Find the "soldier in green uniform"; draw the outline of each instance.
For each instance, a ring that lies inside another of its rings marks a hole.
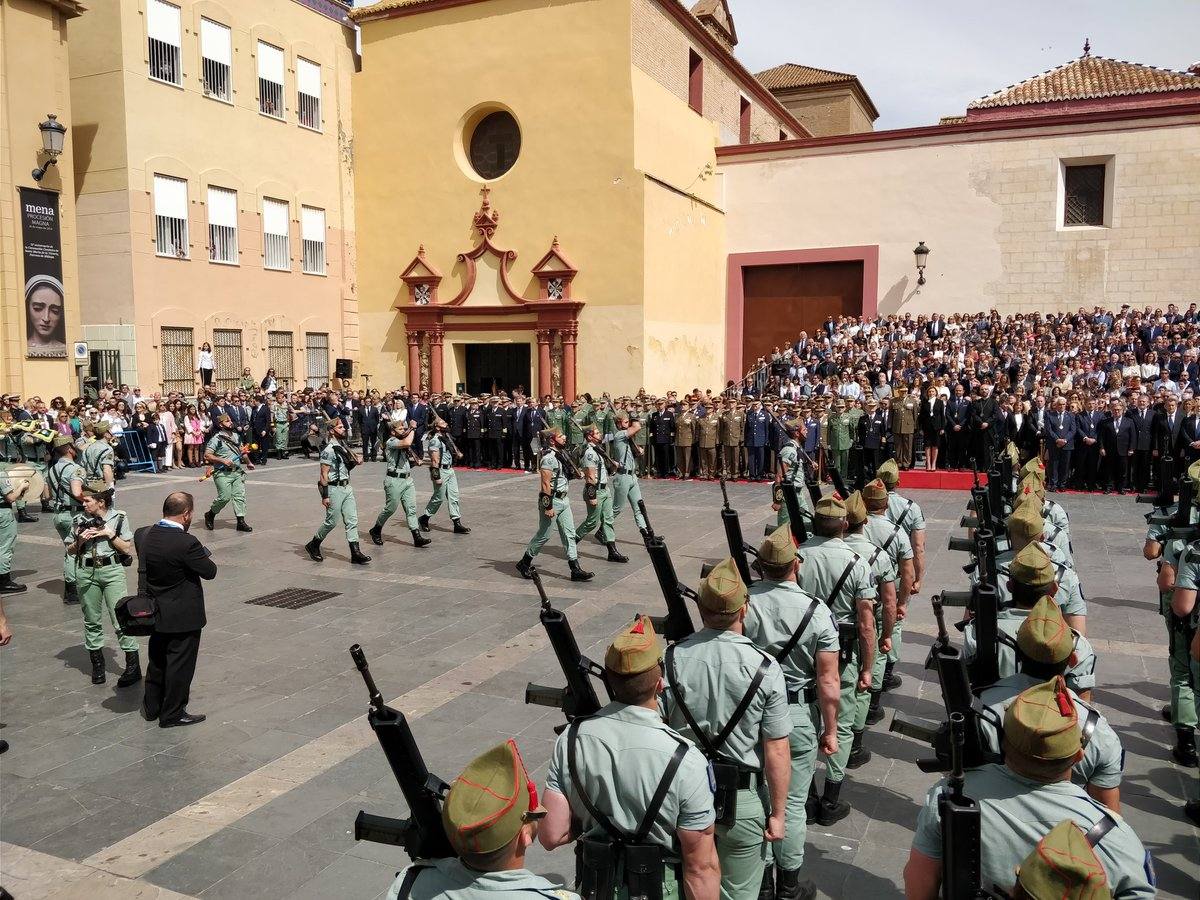
[[[216,516],[224,507],[232,502],[237,524],[236,531],[249,533],[254,530],[246,521],[245,471],[256,468],[244,451],[229,415],[220,415],[217,420],[219,428],[205,446],[204,461],[214,469],[213,480],[218,493],[210,508],[204,515],[205,527],[210,531],[214,529]]]
[[[53,510],[50,503],[47,479],[52,458],[52,445],[56,432],[46,429],[21,436],[21,448],[26,464],[38,471],[46,485],[39,499],[41,512],[48,513]],[[37,521],[37,517],[29,516],[26,512],[26,518],[18,521]],[[41,411],[46,411],[43,404]]]
[[[574,402],[574,411],[565,411],[564,424],[569,448],[571,453],[577,456],[581,454],[586,442],[585,432],[587,427],[592,424],[592,406],[582,397],[578,397]]]
[[[1030,687],[1005,709],[1003,724],[1004,764],[990,764],[966,771],[964,793],[980,806],[982,842],[981,881],[985,885],[1011,885],[1016,869],[1047,833],[1065,818],[1082,828],[1105,870],[1114,897],[1124,900],[1146,900],[1155,896],[1152,858],[1127,822],[1071,782],[1072,766],[1083,755],[1077,705],[1073,702],[1061,677]],[[910,856],[904,872],[906,896],[911,900],[937,900],[942,880],[942,826],[938,811],[939,795],[948,788],[945,779],[931,789],[918,818]]]
[[[914,456],[914,441],[919,419],[920,405],[920,398],[909,395],[908,385],[900,384],[897,389],[898,395],[892,407],[891,420],[891,430],[895,444],[895,460],[898,468],[907,470],[913,468]]]
[[[863,469],[863,445],[860,439],[860,421],[864,415],[862,400],[848,399],[846,414],[849,421],[849,431],[851,443],[847,458],[847,484],[853,489],[863,484],[865,479]]]
[[[664,658],[665,688],[659,700],[666,722],[698,747],[714,766],[717,789],[717,851],[721,863],[721,900],[754,897],[763,882],[766,850],[764,843],[783,839],[792,759],[788,740],[793,727],[783,672],[778,663],[743,634],[749,595],[733,561],[727,558],[717,565],[702,582],[697,599],[704,628],[682,641],[669,646]]]
[[[1008,582],[1010,572],[1008,567],[1017,553],[1026,546],[1032,544],[1041,548],[1055,565],[1055,576],[1059,586],[1055,596],[1070,627],[1081,634],[1085,634],[1087,606],[1083,597],[1078,576],[1054,547],[1040,540],[1044,530],[1044,522],[1034,503],[1021,503],[1005,521],[1009,548],[996,554],[997,584],[997,595],[1001,605],[1007,605],[1010,601]],[[972,579],[977,578],[977,572],[972,574]]]
[[[1112,896],[1104,868],[1080,826],[1070,819],[1062,821],[1043,837],[1020,865],[1016,874],[1017,880],[1009,894],[1012,900],[1040,900],[1045,897],[1060,900],[1109,900]]]
[[[832,402],[832,409],[827,421],[826,430],[827,434],[826,443],[829,452],[828,464],[837,470],[844,480],[849,478],[848,459],[852,443],[851,428],[851,419],[845,408],[845,401],[838,396]]]
[[[746,421],[744,407],[727,398],[724,402],[724,410],[720,418],[721,461],[722,469],[727,479],[739,479],[744,471],[744,450]]]
[[[269,409],[273,426],[273,449],[278,459],[282,460],[290,458],[290,453],[288,448],[290,425],[294,419],[294,413],[286,400],[284,392],[281,390],[276,392],[274,399],[271,403]]]
[[[11,574],[13,565],[14,552],[17,536],[17,525],[13,507],[22,498],[27,485],[25,481],[8,477],[8,468],[0,467],[0,594],[13,594],[24,593],[28,586],[14,581]]]
[[[1045,681],[1062,677],[1073,663],[1074,637],[1057,606],[1051,598],[1043,597],[1035,605],[1018,630],[1016,640],[1017,672],[1001,679],[980,693],[980,701],[996,715],[987,717],[982,726],[985,742],[998,752],[999,741],[990,722],[1004,718],[1004,711],[1023,690]],[[1075,764],[1073,769],[1076,782],[1082,783],[1090,796],[1114,811],[1119,810],[1124,753],[1119,739],[1102,715],[1067,689],[1077,709],[1083,755]]]
[[[777,458],[776,478],[772,498],[772,508],[777,514],[777,527],[789,523],[790,517],[787,506],[782,494],[781,485],[788,484],[795,487],[801,514],[807,528],[811,526],[813,511],[812,499],[806,484],[800,446],[798,438],[802,423],[796,420],[791,420],[784,423],[787,440],[780,449]]]
[[[608,548],[607,562],[627,563],[629,559],[618,551],[615,542],[613,499],[610,489],[607,462],[601,455],[602,435],[597,425],[590,425],[586,432],[587,445],[584,450],[581,465],[585,477],[584,498],[587,508],[587,515],[576,531],[574,540],[577,544],[588,534],[598,529],[598,540]]]
[[[1200,550],[1194,542],[1182,556],[1171,600],[1171,611],[1191,631],[1190,648],[1192,685],[1200,685],[1200,606],[1197,602],[1197,591],[1200,586]],[[1185,802],[1184,811],[1185,815],[1195,826],[1200,827],[1200,798]],[[1195,692],[1195,714],[1200,718],[1200,692]]]
[[[545,427],[549,429],[556,429],[566,435],[568,431],[567,421],[570,416],[569,410],[563,404],[561,398],[547,399],[544,409]]]
[[[8,464],[25,464],[27,460],[27,446],[28,434],[19,429],[10,427],[7,433],[0,434],[0,455],[6,468]],[[21,498],[17,500],[13,507],[16,523],[33,523],[38,521],[38,517],[29,514],[26,510],[26,500],[23,493]],[[12,425],[12,412],[5,408],[0,419],[0,424]]]
[[[630,405],[632,410],[629,416],[629,425],[637,423],[639,428],[632,441],[632,451],[635,455],[636,461],[635,473],[638,478],[646,476],[649,464],[649,425],[651,410],[649,404],[642,402],[635,402]],[[614,502],[614,514],[619,514],[619,506]],[[614,459],[617,448],[614,442]]]
[[[442,807],[442,820],[455,857],[416,862],[397,874],[386,900],[497,900],[504,897],[553,900],[579,900],[578,896],[525,869],[525,854],[537,838],[540,821],[548,814],[539,803],[537,793],[514,741],[510,739],[475,758],[452,784]]]
[[[615,431],[615,415],[608,397],[603,395],[598,402],[593,418],[593,423],[599,430],[602,437],[604,450],[611,455],[611,447],[608,443],[608,436]]]
[[[870,688],[876,641],[874,606],[878,593],[874,575],[866,561],[842,539],[847,529],[847,511],[844,501],[831,494],[816,504],[812,537],[797,551],[801,562],[797,580],[801,589],[826,603],[832,612],[839,631],[839,658],[840,692],[838,723],[838,751],[825,757],[826,777],[822,796],[811,798],[815,820],[824,826],[832,825],[849,814],[850,805],[839,799],[847,761],[852,748],[853,726],[858,711],[859,695],[866,695]]]
[[[792,726],[789,740],[791,767],[783,840],[772,844],[773,864],[767,863],[761,896],[787,900],[816,897],[816,887],[811,880],[801,881],[806,835],[806,802],[812,782],[818,749],[829,757],[837,752],[837,721],[840,689],[838,667],[838,632],[828,606],[801,590],[796,582],[798,562],[789,528],[780,525],[759,547],[758,560],[764,577],[750,588],[744,635],[778,661],[783,671]]]
[[[115,453],[112,443],[112,436],[109,423],[97,420],[91,428],[95,439],[84,448],[81,462],[89,481],[101,481],[111,488],[115,487]]]
[[[313,561],[322,562],[321,543],[334,528],[339,518],[344,526],[350,551],[350,561],[354,564],[367,564],[371,559],[360,551],[357,506],[350,479],[350,469],[362,461],[346,447],[346,425],[340,417],[328,420],[328,440],[319,457],[320,474],[317,487],[325,510],[324,519],[314,536],[304,547]]]
[[[615,420],[616,430],[611,439],[612,457],[618,468],[612,477],[612,505],[614,522],[628,502],[640,533],[645,537],[647,524],[639,505],[642,499],[637,470],[638,463],[635,449],[639,434],[644,439],[642,424],[638,421],[632,420],[624,413],[617,413]]]
[[[574,522],[568,494],[568,467],[572,465],[566,455],[566,437],[557,427],[542,430],[540,437],[541,446],[539,466],[540,490],[538,497],[538,527],[517,567],[518,572],[527,579],[532,577],[534,559],[547,541],[551,524],[556,525],[567,557],[573,581],[587,581],[594,577],[594,573],[584,571],[578,561]]]
[[[675,428],[674,441],[678,479],[683,480],[690,480],[692,476],[693,454],[697,419],[692,408],[689,403],[690,398],[686,398],[674,420]]]
[[[470,534],[471,529],[462,523],[457,478],[454,468],[455,461],[463,456],[455,446],[449,432],[447,422],[436,415],[432,423],[434,432],[426,442],[433,493],[426,506],[425,513],[418,518],[419,529],[426,532],[430,531],[430,520],[446,502],[453,525],[453,534]]]
[[[384,481],[385,504],[369,534],[374,544],[381,547],[384,543],[382,533],[383,528],[399,506],[403,508],[414,545],[418,548],[428,546],[432,540],[423,536],[419,528],[412,471],[411,449],[415,436],[415,422],[406,423],[399,419],[389,425],[393,434],[385,441],[383,456],[386,467]]]
[[[137,640],[121,631],[116,618],[115,605],[128,595],[128,586],[121,557],[133,554],[133,532],[123,511],[110,509],[112,490],[102,482],[87,482],[82,491],[82,512],[75,516],[71,532],[65,540],[66,551],[75,555],[76,579],[84,622],[84,646],[88,650],[92,667],[91,679],[93,684],[102,684],[106,679],[105,671],[103,617],[107,610],[119,647],[125,654],[126,666],[117,683],[118,688],[128,686],[142,679]]]
[[[717,461],[717,451],[719,436],[719,422],[718,415],[715,409],[702,405],[695,423],[695,429],[697,433],[696,445],[698,454],[699,477],[706,480],[716,478],[718,474]]]
[[[663,647],[648,618],[640,616],[613,639],[604,656],[604,671],[613,699],[590,718],[576,719],[554,745],[545,787],[546,818],[542,821],[538,839],[548,851],[580,839],[576,879],[589,886],[606,881],[613,884],[615,897],[660,895],[665,900],[679,900],[686,883],[689,897],[715,899],[721,875],[714,843],[714,813],[710,771],[704,756],[659,717],[658,697],[663,688]],[[624,858],[631,840],[637,844],[640,858],[652,857],[645,885],[633,884]],[[601,857],[608,856],[608,869],[601,868]]]
[[[53,520],[56,531],[65,546],[71,536],[74,517],[82,511],[82,493],[87,474],[75,461],[78,451],[74,442],[68,435],[57,435],[53,443],[53,450],[57,458],[47,478],[56,512]],[[63,569],[64,579],[63,603],[79,603],[76,581],[76,568],[74,555],[64,552]]]
[[[888,492],[887,518],[902,528],[907,534],[912,547],[914,573],[909,597],[919,595],[926,565],[925,552],[925,535],[926,527],[921,508],[916,502],[897,493],[896,489],[899,479],[899,469],[895,460],[889,459],[879,466],[876,475],[884,484]],[[898,608],[897,620],[892,632],[892,648],[888,656],[883,682],[883,690],[888,691],[894,690],[902,684],[902,678],[892,671],[901,654],[902,626],[905,612]]]

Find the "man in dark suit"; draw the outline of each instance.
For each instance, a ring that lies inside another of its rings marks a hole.
[[[1149,397],[1143,392],[1136,397],[1135,405],[1125,413],[1135,425],[1135,442],[1130,475],[1134,491],[1145,492],[1149,487],[1151,476],[1151,461],[1154,448],[1154,432],[1155,412],[1149,408]]]
[[[674,462],[675,414],[673,409],[667,405],[665,400],[661,399],[657,401],[657,410],[652,414],[650,422],[653,438],[655,459],[658,469],[658,477],[666,479],[670,476],[674,468]]]
[[[186,708],[196,664],[202,628],[206,625],[202,580],[213,580],[218,570],[209,552],[188,530],[192,521],[193,496],[185,492],[173,492],[164,501],[162,519],[155,525],[138,528],[134,540],[141,566],[145,572],[145,584],[139,589],[155,598],[158,606],[158,622],[149,642],[142,715],[148,721],[157,718],[161,728],[192,725],[204,721],[206,716],[189,713]]]
[[[1100,437],[1100,453],[1103,464],[1103,489],[1106,494],[1114,490],[1119,494],[1126,494],[1129,463],[1134,453],[1137,436],[1136,428],[1132,419],[1126,416],[1124,407],[1120,400],[1115,399],[1110,402],[1109,416],[1101,420],[1098,429]]]
[[[258,465],[266,465],[268,456],[268,448],[273,442],[270,436],[273,428],[272,417],[270,409],[262,395],[256,395],[254,404],[251,409],[250,424],[251,442],[258,445],[258,449],[252,456]]]
[[[1077,415],[1077,428],[1075,454],[1076,464],[1075,469],[1076,485],[1080,490],[1097,491],[1100,458],[1099,425],[1105,414],[1100,407],[1100,399],[1093,397],[1087,401],[1087,409]]]
[[[1153,457],[1157,459],[1162,457],[1169,456],[1175,459],[1175,469],[1176,475],[1183,470],[1179,445],[1184,415],[1179,411],[1177,398],[1173,395],[1168,395],[1163,407],[1158,414],[1154,428],[1155,432]]]
[[[1195,409],[1195,401],[1191,402],[1192,409],[1184,414],[1180,433],[1179,442],[1182,458],[1182,468],[1185,469],[1200,459],[1200,416]]]
[[[411,405],[408,416],[410,422],[416,422],[412,449],[419,459],[424,455],[423,441],[429,419],[428,392],[422,392],[418,398]],[[451,425],[452,438],[457,441],[458,437],[453,434],[454,423],[453,418],[441,417]]]
[[[1049,460],[1047,488],[1051,491],[1059,491],[1067,486],[1071,473],[1071,459],[1074,448],[1077,426],[1076,416],[1066,408],[1066,399],[1060,396],[1055,398],[1052,411],[1047,415],[1046,430],[1046,443]]]
[[[1001,424],[999,399],[995,396],[990,380],[985,380],[980,388],[980,396],[971,405],[970,409],[973,456],[980,470],[985,470],[990,466],[993,454],[1006,437],[1005,431],[997,429]]]
[[[953,394],[946,405],[946,425],[948,465],[952,469],[961,469],[965,467],[968,454],[968,444],[970,433],[970,404],[965,395],[963,386],[960,382],[953,387]]]
[[[376,398],[372,395],[366,399],[358,409],[359,426],[362,442],[362,453],[364,460],[376,461],[379,451],[379,431],[383,412]]]

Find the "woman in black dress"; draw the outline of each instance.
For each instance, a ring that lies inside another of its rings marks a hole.
[[[946,408],[944,399],[940,396],[935,386],[929,385],[926,389],[926,396],[922,399],[919,415],[919,421],[924,440],[926,470],[935,472],[940,442],[945,434],[946,426]]]

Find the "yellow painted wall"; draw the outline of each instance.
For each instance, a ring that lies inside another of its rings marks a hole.
[[[59,192],[67,351],[72,341],[80,339],[80,288],[77,266],[75,186],[71,163],[75,132],[69,85],[69,59],[65,19],[59,9],[44,0],[0,0],[0,393],[18,393],[24,396],[38,395],[47,401],[58,395],[73,397],[79,392],[73,360],[26,359],[24,275],[18,189],[23,186]],[[31,177],[31,170],[45,159],[38,155],[43,143],[37,126],[51,111],[68,127],[65,148],[59,164],[49,168],[39,186]]]

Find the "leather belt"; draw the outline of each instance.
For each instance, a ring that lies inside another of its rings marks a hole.
[[[349,485],[349,478],[344,480],[332,481],[328,481],[328,486],[333,487],[340,487]]]
[[[738,775],[738,789],[743,790],[752,789],[761,783],[761,773],[750,770],[739,770]]]
[[[0,509],[12,509],[13,507],[11,502],[4,500],[0,500]]]
[[[386,473],[388,477],[405,478],[410,477],[410,473],[406,472],[402,473],[395,470],[388,470]]]
[[[81,563],[86,567],[91,568],[99,568],[115,564],[117,561],[115,556],[100,556],[94,557],[86,556],[81,559]]]
[[[567,490],[563,490],[559,491],[555,491],[553,495],[556,498],[562,498],[567,496],[568,492]]]
[[[818,693],[815,685],[810,685],[801,691],[787,690],[787,699],[789,704],[794,705],[801,703],[801,698],[804,703],[810,705],[817,702],[818,698]]]

